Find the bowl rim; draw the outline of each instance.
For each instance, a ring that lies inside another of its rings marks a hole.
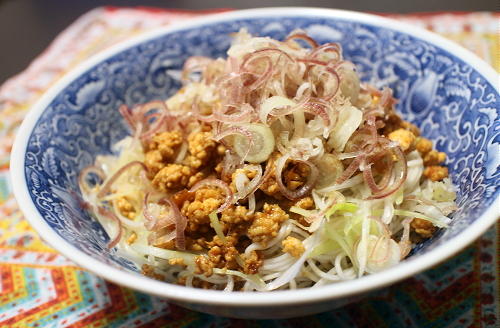
[[[119,269],[99,261],[79,250],[56,233],[45,221],[34,205],[28,189],[25,173],[25,155],[28,141],[39,118],[58,93],[83,73],[102,61],[124,50],[166,34],[214,23],[231,21],[237,19],[255,19],[272,16],[289,17],[310,17],[353,21],[400,32],[430,43],[452,54],[474,68],[494,87],[500,76],[488,64],[471,52],[449,40],[418,27],[376,15],[343,10],[306,7],[272,7],[232,11],[207,16],[156,29],[131,38],[99,53],[79,64],[56,83],[41,97],[28,113],[18,131],[11,154],[10,168],[13,191],[20,208],[28,221],[46,243],[80,266],[109,281],[149,294],[173,300],[195,304],[204,304],[253,307],[262,306],[279,306],[317,302],[346,297],[384,287],[421,272],[441,262],[455,254],[478,238],[499,218],[496,209],[500,208],[500,194],[493,202],[487,210],[467,229],[428,253],[401,263],[382,272],[347,281],[326,285],[321,288],[312,288],[296,290],[273,291],[262,293],[233,293],[192,288],[157,281],[138,274]],[[499,86],[495,89],[499,94]]]

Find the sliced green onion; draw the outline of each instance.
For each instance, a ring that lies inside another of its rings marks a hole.
[[[235,135],[234,140],[234,149],[236,153],[250,163],[260,163],[266,161],[274,150],[275,146],[275,139],[272,130],[266,125],[258,123],[251,123],[240,125],[252,134],[252,145],[250,145],[250,139],[240,135]]]
[[[400,188],[395,194],[395,199],[394,201],[396,205],[399,205],[403,202],[404,198],[404,192],[403,188]]]
[[[360,216],[357,216],[350,218],[344,226],[344,233],[346,236],[350,234],[355,228],[358,224],[360,230],[362,219],[364,217]]]
[[[340,111],[338,120],[334,128],[330,134],[329,138],[327,142],[329,146],[339,152],[342,152],[347,142],[351,136],[359,127],[363,120],[363,114],[360,110],[353,106],[345,105]]]
[[[428,221],[432,223],[436,226],[442,228],[444,228],[448,226],[448,222],[449,218],[445,217],[442,218],[442,220],[433,218],[417,212],[416,212],[397,209],[393,211],[395,215],[397,215],[409,217],[413,217],[423,219]],[[443,220],[445,218],[448,220]]]
[[[330,239],[326,239],[316,246],[311,253],[310,257],[320,256],[318,255],[328,254],[340,248],[339,244],[334,240]]]
[[[339,203],[332,206],[325,214],[328,217],[338,211],[340,212],[344,212],[355,213],[359,208],[357,204],[347,202],[345,203]]]
[[[356,204],[352,203],[340,203],[333,205],[325,214],[326,218],[338,211],[341,212],[348,212],[353,213],[357,211],[358,210],[358,206]],[[292,206],[289,210],[290,212],[295,213],[301,215],[305,217],[312,217],[317,214],[317,211],[307,210],[304,209],[296,206]]]
[[[344,251],[354,264],[355,263],[353,255],[353,245],[348,245],[346,236],[341,236],[337,231],[336,227],[332,224],[326,224],[326,231],[329,238],[337,243]]]
[[[226,241],[226,238],[223,232],[222,226],[219,220],[217,213],[215,211],[209,214],[210,223],[211,227],[215,230],[216,234],[223,243],[227,242]]]
[[[443,185],[444,184],[440,184],[436,185],[433,191],[433,199],[437,201],[443,202],[454,201],[456,198],[456,194],[454,191],[450,191],[446,189]]]

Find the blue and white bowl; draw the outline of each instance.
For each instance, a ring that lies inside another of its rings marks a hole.
[[[361,295],[413,275],[446,259],[476,239],[497,220],[500,210],[500,119],[499,75],[474,55],[451,42],[418,28],[375,16],[345,11],[305,8],[270,8],[224,13],[144,34],[101,53],[82,64],[49,90],[27,116],[19,131],[12,155],[11,166],[15,195],[28,220],[46,242],[79,265],[110,281],[148,293],[164,297],[190,308],[221,315],[256,318],[297,316],[328,310],[351,301]],[[79,206],[77,177],[80,170],[94,162],[95,155],[111,153],[111,146],[126,135],[128,130],[117,109],[122,104],[132,105],[172,95],[181,86],[178,77],[184,61],[190,56],[201,55],[213,57],[224,56],[230,44],[230,33],[238,31],[244,26],[251,34],[281,39],[296,28],[301,28],[321,43],[335,41],[342,45],[344,56],[356,64],[363,80],[393,88],[399,101],[397,108],[405,117],[420,127],[423,135],[433,140],[439,150],[448,153],[448,166],[454,183],[458,188],[459,210],[454,214],[450,227],[422,245],[399,265],[380,273],[315,289],[280,291],[265,293],[222,292],[188,288],[153,280],[141,275],[134,265],[106,247],[109,238],[99,224]]]

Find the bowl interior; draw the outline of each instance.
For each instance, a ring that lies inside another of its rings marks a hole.
[[[342,45],[344,57],[356,64],[362,78],[380,87],[387,86],[392,87],[399,101],[397,107],[404,117],[420,127],[423,135],[433,140],[439,150],[448,153],[447,163],[454,183],[458,188],[459,209],[454,215],[450,227],[419,246],[408,261],[428,252],[459,234],[482,215],[499,194],[500,176],[499,172],[498,131],[499,97],[494,87],[471,66],[447,51],[403,32],[341,18],[304,17],[284,14],[264,17],[215,22],[175,31],[141,42],[94,65],[62,89],[41,114],[29,138],[25,155],[25,175],[30,196],[36,208],[48,225],[66,241],[94,258],[123,270],[138,271],[133,264],[106,247],[109,238],[101,227],[80,205],[80,194],[77,181],[79,170],[93,163],[95,155],[112,153],[112,145],[129,133],[117,109],[122,103],[131,106],[155,99],[166,99],[180,87],[179,76],[183,63],[189,56],[198,55],[213,57],[223,57],[230,44],[230,34],[245,26],[251,34],[283,40],[288,33],[297,28],[303,29],[320,43],[338,42]]]

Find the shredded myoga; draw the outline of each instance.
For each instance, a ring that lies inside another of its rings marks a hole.
[[[340,45],[335,43],[319,44],[303,31],[295,30],[283,41],[251,36],[246,30],[233,34],[233,42],[225,58],[190,57],[185,63],[182,74],[183,87],[169,99],[150,102],[131,108],[123,104],[119,109],[132,134],[114,145],[114,155],[98,156],[94,164],[81,171],[79,182],[85,204],[102,225],[110,237],[109,247],[138,265],[145,275],[164,281],[194,287],[231,291],[264,291],[317,287],[378,272],[395,265],[407,256],[415,245],[434,235],[439,228],[446,228],[455,209],[455,192],[443,163],[447,155],[433,149],[432,142],[421,136],[417,127],[401,118],[395,111],[396,102],[389,88],[378,89],[360,81],[354,64],[343,59]]]

